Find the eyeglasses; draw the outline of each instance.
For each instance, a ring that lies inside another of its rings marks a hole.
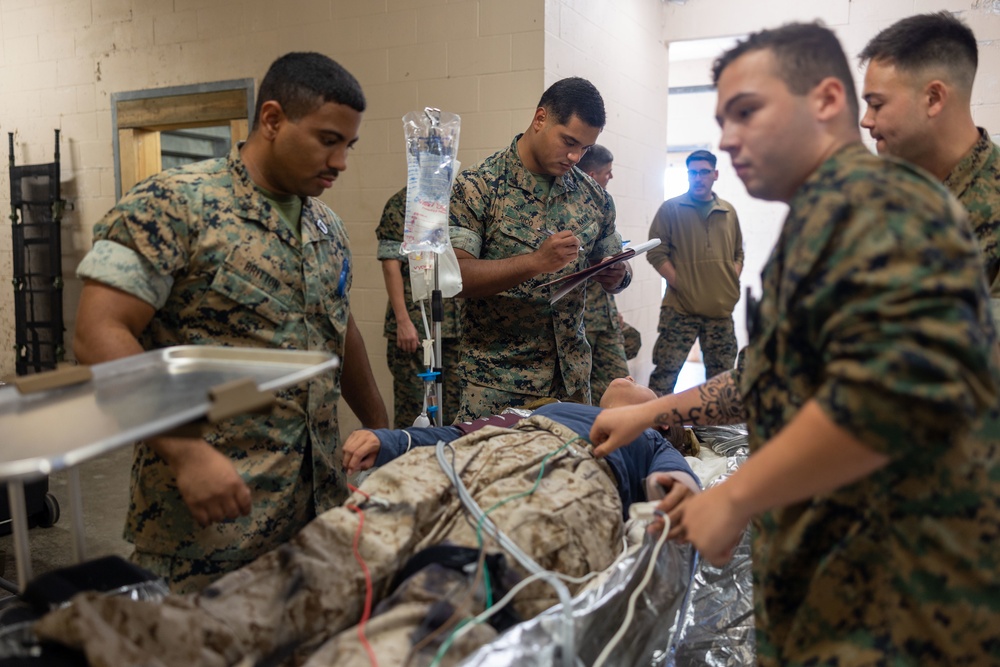
[[[707,169],[703,169],[699,170],[689,169],[688,172],[689,177],[693,178],[696,177],[701,177],[703,178],[712,174],[713,174],[714,170]]]

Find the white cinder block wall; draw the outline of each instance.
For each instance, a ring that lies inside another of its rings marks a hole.
[[[852,55],[880,28],[910,13],[945,9],[962,13],[981,39],[981,64],[975,92],[976,120],[995,132],[1000,126],[1000,91],[996,82],[1000,21],[994,3],[977,0],[832,0],[821,2],[774,0],[749,6],[738,0],[619,0],[286,0],[281,3],[243,0],[0,0],[0,154],[6,156],[6,132],[15,132],[14,158],[20,164],[51,161],[54,128],[62,129],[63,193],[73,207],[65,216],[63,234],[67,344],[71,339],[80,286],[73,273],[89,246],[92,226],[115,201],[110,100],[111,93],[250,77],[258,81],[273,58],[290,50],[319,50],[340,61],[359,78],[370,101],[359,144],[344,175],[325,198],[347,223],[358,262],[351,301],[383,396],[392,401],[381,330],[385,299],[379,266],[374,258],[374,229],[384,201],[403,184],[405,173],[400,116],[429,104],[462,114],[461,160],[469,165],[504,146],[525,127],[544,86],[563,76],[578,75],[592,79],[605,96],[610,118],[601,139],[616,155],[616,178],[611,184],[625,238],[642,239],[662,196],[668,74],[664,42],[740,34],[793,19],[822,18],[837,30]],[[633,287],[618,299],[621,310],[643,333],[644,349],[632,369],[641,381],[648,376],[660,291],[659,280],[642,259]],[[14,371],[11,237],[5,223],[0,233],[0,377]],[[773,238],[763,233],[748,250],[747,274],[755,277],[761,266],[750,266],[751,253],[762,264]],[[10,213],[8,169],[0,168],[0,220]],[[343,430],[357,424],[345,409]]]

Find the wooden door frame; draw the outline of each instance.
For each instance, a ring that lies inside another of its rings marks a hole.
[[[242,141],[247,137],[254,110],[254,79],[239,79],[217,82],[135,91],[112,93],[111,100],[116,200],[136,183],[161,170],[160,153],[160,132],[184,128],[229,125],[233,142]]]

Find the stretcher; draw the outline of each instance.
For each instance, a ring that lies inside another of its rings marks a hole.
[[[520,623],[462,660],[461,665],[488,667],[512,665],[545,666],[563,663],[567,618],[574,626],[572,633],[578,638],[570,654],[570,663],[593,666],[620,627],[627,625],[628,633],[602,665],[640,666],[751,665],[755,663],[748,545],[746,536],[731,563],[720,570],[699,561],[689,546],[668,542],[654,546],[642,523],[631,525],[631,545],[626,553],[583,592],[528,621]],[[714,460],[704,462],[714,470],[694,468],[705,482],[718,483],[745,458],[745,450],[717,439],[714,443],[702,436],[703,454],[715,453]],[[0,659],[21,655],[19,646],[4,654],[4,635],[0,628]],[[745,430],[735,440],[745,442]]]
[[[13,384],[0,387],[0,431],[3,435],[3,446],[0,450],[0,482],[6,483],[10,509],[18,585],[13,590],[22,590],[32,576],[28,540],[28,516],[24,486],[64,469],[68,474],[69,513],[74,558],[78,562],[85,560],[85,541],[78,465],[141,439],[187,427],[190,434],[200,420],[215,422],[249,411],[266,409],[273,400],[273,393],[336,367],[339,359],[323,352],[202,346],[176,346],[87,367],[81,366],[19,378]]]

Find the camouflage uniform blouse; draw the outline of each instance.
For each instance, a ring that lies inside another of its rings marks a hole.
[[[620,332],[619,312],[615,301],[612,295],[608,294],[596,280],[588,280],[586,287],[586,305],[584,317],[585,329],[591,332]]]
[[[319,200],[309,198],[302,204],[300,241],[254,187],[235,147],[229,156],[166,171],[136,186],[94,228],[95,247],[81,265],[80,275],[120,289],[148,301],[158,310],[140,338],[145,349],[190,344],[325,351],[342,357],[349,310],[348,294],[351,282],[351,257],[343,222]],[[126,536],[142,551],[193,559],[248,560],[287,541],[316,513],[325,510],[347,496],[340,466],[337,418],[340,370],[279,393],[276,408],[269,416],[245,415],[224,421],[204,438],[232,461],[252,491],[252,515],[200,529],[183,503],[168,465],[143,443],[135,451]],[[167,286],[157,294],[156,284]]]
[[[985,266],[987,283],[990,287],[991,296],[994,300],[994,323],[1000,323],[1000,306],[996,300],[1000,299],[1000,147],[994,144],[985,130],[979,127],[980,139],[945,179],[944,184],[952,194],[956,196],[968,212],[970,223],[979,242]]]
[[[996,346],[976,244],[958,203],[917,169],[873,156],[858,143],[842,149],[818,168],[794,196],[779,240],[763,272],[763,296],[738,380],[750,427],[751,446],[754,450],[778,433],[809,400],[816,400],[827,415],[867,446],[892,458],[891,463],[868,477],[823,496],[763,514],[756,526],[753,560],[759,660],[763,665],[996,664],[1000,623],[1000,578],[996,548],[1000,534],[1000,469],[996,446],[971,432],[997,396]]]
[[[621,251],[621,236],[616,232],[614,203],[604,190],[575,167],[566,175],[556,178],[547,197],[517,154],[517,135],[509,147],[487,158],[482,164],[459,175],[452,195],[450,233],[453,246],[483,260],[494,260],[535,252],[552,232],[571,230],[580,240],[582,249],[579,259],[555,273],[539,275],[492,297],[466,299],[463,313],[465,354],[460,368],[466,382],[517,393],[547,397],[555,376],[556,360],[568,395],[589,391],[590,351],[582,325],[586,290],[580,286],[551,306],[548,301],[554,289],[538,286]]]

